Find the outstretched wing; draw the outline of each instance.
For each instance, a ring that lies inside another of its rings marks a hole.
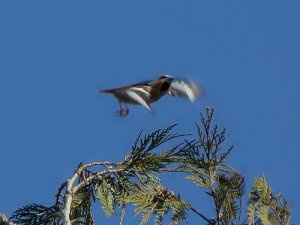
[[[144,81],[142,82],[141,82],[129,85],[119,87],[108,89],[98,89],[97,88],[96,93],[111,93],[115,92],[119,90],[125,90],[133,87],[137,87],[147,85],[152,81]]]
[[[185,98],[189,99],[192,103],[193,102],[203,94],[203,90],[201,86],[192,81],[180,80],[175,79],[172,83],[169,92],[171,95]]]

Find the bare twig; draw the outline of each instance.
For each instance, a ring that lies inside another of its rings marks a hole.
[[[207,224],[214,225],[215,225],[215,224],[214,220],[211,220],[206,217],[201,213],[192,207],[190,207],[191,210],[203,219],[209,223]]]

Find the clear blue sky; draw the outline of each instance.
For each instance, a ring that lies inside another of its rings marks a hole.
[[[300,102],[299,98],[300,78],[300,2],[296,0],[286,1],[273,0],[261,1],[232,0],[226,1],[176,0],[156,1],[135,0],[127,1],[21,1],[1,0],[0,5],[0,138],[1,165],[0,210],[8,215],[22,205],[34,202],[49,205],[54,204],[54,196],[60,184],[72,174],[80,161],[121,161],[142,128],[147,132],[175,123],[180,123],[178,130],[185,132],[195,132],[194,122],[198,120],[198,115],[206,105],[216,108],[216,120],[219,125],[228,129],[228,143],[237,145],[229,163],[246,176],[248,189],[252,184],[254,177],[265,175],[275,190],[285,194],[292,206],[294,223],[300,223],[299,161],[300,155]],[[187,76],[204,85],[206,92],[205,98],[193,104],[167,96],[152,106],[157,115],[153,116],[142,107],[132,107],[128,118],[121,120],[114,116],[119,105],[111,96],[95,95],[95,89],[115,87],[158,77],[166,73],[182,77]],[[195,202],[200,211],[209,212],[207,197],[192,186],[186,186],[173,177],[166,183],[172,188],[182,192],[182,197]],[[136,224],[129,214],[124,224]],[[191,215],[190,224],[196,224],[199,219]],[[111,224],[118,224],[116,217]]]

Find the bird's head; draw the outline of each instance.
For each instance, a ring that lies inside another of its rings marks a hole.
[[[160,76],[162,77],[158,78],[164,82],[172,83],[172,82],[174,79],[175,78],[170,75],[166,74],[167,75]]]

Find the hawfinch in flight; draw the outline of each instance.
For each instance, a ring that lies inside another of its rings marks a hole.
[[[139,83],[121,87],[117,88],[102,90],[97,90],[96,93],[105,93],[110,94],[117,98],[121,109],[117,111],[117,117],[125,117],[128,115],[129,111],[127,104],[140,105],[146,107],[152,114],[153,112],[150,106],[153,103],[159,100],[163,96],[167,94],[171,94],[173,96],[177,96],[182,97],[188,99],[193,103],[202,93],[202,88],[194,82],[190,81],[176,79],[169,75],[165,75],[160,77],[156,80],[144,82]],[[122,109],[122,103],[126,107]]]

